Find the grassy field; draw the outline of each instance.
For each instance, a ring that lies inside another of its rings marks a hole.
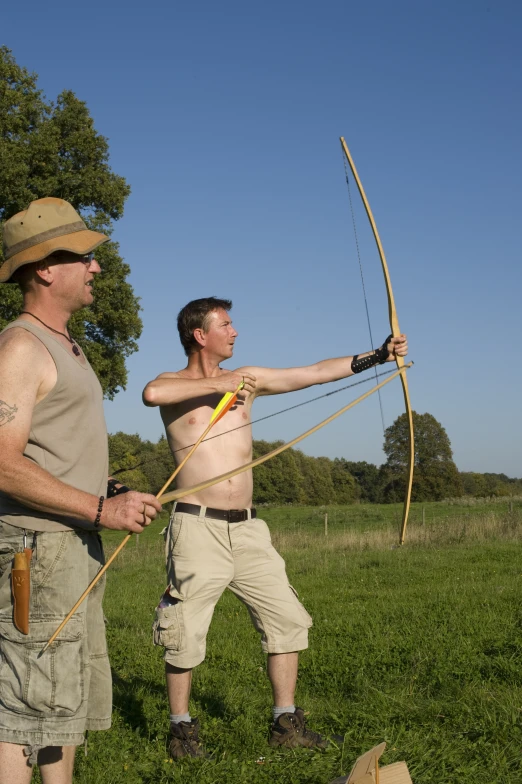
[[[109,573],[106,608],[115,697],[113,731],[90,735],[88,757],[79,751],[75,781],[87,784],[182,782],[204,784],[274,783],[279,784],[324,784],[349,770],[356,756],[384,739],[388,744],[383,763],[406,759],[415,784],[522,784],[522,649],[521,562],[522,500],[508,502],[414,506],[405,547],[396,548],[399,507],[366,505],[323,509],[267,509],[262,512],[272,529],[274,543],[286,558],[289,576],[314,620],[309,651],[302,653],[297,703],[309,711],[309,726],[326,733],[344,733],[346,742],[323,753],[271,751],[266,742],[272,700],[259,642],[243,607],[227,592],[218,604],[208,640],[208,660],[195,670],[191,712],[200,717],[207,746],[215,753],[214,761],[171,762],[165,750],[169,724],[161,652],[152,646],[150,630],[154,608],[164,587],[161,526],[156,524],[129,545]],[[107,535],[108,552],[119,536]],[[324,513],[328,513],[328,536],[324,531]]]

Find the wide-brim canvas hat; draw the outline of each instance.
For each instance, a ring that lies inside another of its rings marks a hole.
[[[0,283],[8,281],[16,270],[23,265],[40,261],[57,251],[67,251],[84,256],[109,239],[106,235],[88,229],[85,223],[69,202],[58,198],[48,197],[33,201],[26,210],[18,213],[6,221],[3,228],[4,262],[0,268]]]

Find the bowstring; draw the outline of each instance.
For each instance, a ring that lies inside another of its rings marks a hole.
[[[341,147],[341,153],[343,161],[345,175],[345,179],[347,186],[350,209],[355,240],[356,250],[358,261],[365,307],[368,328],[372,352],[375,351],[372,331],[367,297],[358,237],[355,216],[352,199],[349,174],[345,155]],[[384,433],[386,429],[384,416],[382,399],[380,390],[378,390],[378,396],[383,432]],[[375,381],[377,385],[379,376],[375,365],[374,370]]]
[[[285,408],[251,421],[237,426],[223,432],[212,435],[205,439],[202,443],[215,439],[243,428],[248,427],[279,415],[328,397],[356,386],[367,383],[373,378],[365,378],[347,385]],[[121,468],[111,473],[112,477],[122,473],[129,472],[158,461],[161,457],[156,457],[149,460],[141,462],[134,466],[129,468]],[[376,380],[395,372],[395,368],[379,374],[375,374]],[[171,455],[190,448],[195,444],[190,444],[172,451]]]
[[[341,144],[341,152],[344,168],[349,200],[351,214],[357,254],[360,272],[367,319],[369,333],[372,350],[374,350],[374,346],[365,285],[357,231],[352,199],[350,184],[349,171],[347,165],[347,161]],[[378,395],[384,439],[386,436],[386,430],[381,393],[378,389]],[[392,473],[391,481],[393,497],[395,498],[395,478]],[[376,367],[374,367],[376,384],[379,376]]]

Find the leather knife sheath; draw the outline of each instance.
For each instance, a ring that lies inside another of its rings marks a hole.
[[[13,599],[13,617],[15,627],[22,633],[26,635],[29,634],[29,615],[30,593],[30,564],[32,552],[29,548],[25,548],[23,552],[17,553],[14,556],[13,567],[11,573],[11,584]]]

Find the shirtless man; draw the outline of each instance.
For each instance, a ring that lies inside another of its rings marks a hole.
[[[166,538],[167,574],[169,586],[157,609],[154,630],[155,643],[165,648],[167,688],[171,714],[170,754],[175,758],[204,755],[197,721],[188,714],[192,669],[205,658],[205,641],[215,605],[226,587],[230,588],[247,607],[268,657],[268,674],[273,690],[273,721],[269,743],[273,746],[303,746],[324,748],[329,741],[306,727],[303,710],[294,706],[299,651],[307,648],[308,629],[313,623],[288,581],[283,561],[271,544],[269,529],[252,508],[253,479],[251,470],[187,497],[175,504]],[[142,397],[147,406],[159,406],[173,457],[180,461],[208,424],[210,415],[225,392],[233,392],[243,380],[244,386],[237,404],[214,427],[211,436],[224,435],[202,443],[178,475],[177,488],[194,486],[203,479],[222,474],[252,460],[252,428],[232,429],[250,422],[251,405],[257,396],[279,394],[337,380],[408,353],[406,336],[390,337],[380,349],[353,357],[327,359],[306,367],[279,369],[244,367],[232,372],[219,367],[232,356],[237,333],[229,316],[232,302],[209,297],[189,303],[178,314],[178,328],[181,342],[189,359],[186,367],[178,372],[164,372],[146,386]]]

